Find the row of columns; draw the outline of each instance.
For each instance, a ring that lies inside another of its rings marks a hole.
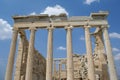
[[[62,76],[61,75],[62,71],[62,70],[66,70],[67,68],[66,69],[67,65],[66,67],[66,62],[61,62],[61,60],[54,60],[53,65],[54,63],[54,71],[53,69],[54,73],[54,80],[58,79],[61,80],[61,77],[64,77]],[[56,70],[56,68],[57,66],[55,65],[58,65],[58,70]],[[67,71],[65,71],[66,75],[65,76],[67,76]],[[58,74],[58,78],[57,75],[56,76],[57,72],[59,72]],[[64,68],[63,66],[64,64]],[[56,63],[57,63],[58,64],[56,64]]]
[[[67,43],[66,41],[67,49],[67,80],[74,80],[73,62],[72,53],[72,26],[69,26],[65,27],[65,28],[67,32],[66,37]],[[50,26],[48,29],[48,39],[47,54],[46,71],[46,80],[52,80],[52,76],[53,56],[53,27]],[[105,43],[107,56],[109,69],[110,75],[110,80],[118,80],[117,77],[117,75],[115,69],[114,62],[112,54],[112,49],[110,43],[107,27],[104,27],[103,32],[104,39]],[[85,33],[86,49],[88,61],[88,66],[89,64],[88,71],[88,76],[89,80],[95,80],[95,74],[94,65],[92,57],[92,48],[90,36],[90,29],[89,31],[90,26],[86,26],[84,27],[85,29]],[[19,31],[18,29],[14,29],[13,31],[13,35],[11,45],[10,52],[9,56],[8,61],[6,72],[5,80],[12,80],[13,67],[14,63],[14,59],[15,55],[16,47],[18,32]],[[33,28],[30,28],[31,34],[30,32],[30,37],[28,53],[27,64],[26,75],[25,80],[33,80],[32,76],[33,68],[33,64],[32,66],[33,60],[34,47],[35,31],[37,29]]]

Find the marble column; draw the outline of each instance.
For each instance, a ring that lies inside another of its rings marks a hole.
[[[95,75],[94,64],[92,52],[92,47],[91,42],[90,29],[89,31],[90,26],[84,26],[85,30],[85,35],[86,47],[87,59],[89,67],[88,68],[88,76],[89,80],[95,80]]]
[[[14,76],[15,74],[14,79],[15,80],[22,80],[21,77],[21,70],[23,57],[24,52],[24,48],[25,44],[24,46],[25,42],[25,36],[21,34],[20,33],[20,38],[18,46],[18,54],[16,60],[16,68]]]
[[[54,59],[54,80],[56,80],[56,61]]]
[[[37,29],[33,28],[30,28],[30,32],[31,30],[30,34],[30,38],[28,52],[27,61],[26,74],[25,80],[33,80],[33,74],[32,76],[33,68],[33,58],[34,50],[34,46],[35,34],[35,30]]]
[[[108,64],[110,76],[110,80],[118,80],[117,77],[115,66],[113,57],[112,52],[112,50],[109,37],[108,31],[107,27],[102,26],[104,27],[103,30],[103,35],[106,48],[106,52],[107,56]]]
[[[61,80],[61,73],[62,65],[63,64],[59,63],[59,80]]]
[[[74,75],[73,68],[74,70],[73,65],[73,60],[72,47],[72,26],[67,26],[66,28],[67,34],[66,36],[67,40],[66,38],[67,42],[67,80],[74,80]]]
[[[14,29],[13,30],[12,40],[11,44],[9,56],[8,58],[8,62],[6,70],[5,80],[12,80],[12,76],[14,64],[15,53],[16,49],[17,38],[18,34],[18,30]]]
[[[52,75],[53,61],[53,27],[48,27],[48,39],[47,52],[47,56],[46,69],[46,80],[52,80]]]
[[[67,79],[67,64],[65,62],[65,75]]]

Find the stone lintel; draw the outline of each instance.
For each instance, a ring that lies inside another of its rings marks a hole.
[[[57,61],[66,60],[66,58],[54,58],[54,61]]]
[[[33,22],[35,23],[27,22],[23,22],[15,23],[14,26],[15,27],[22,29],[27,29],[31,27],[41,28],[45,28],[43,29],[47,28],[47,27],[52,25],[53,27],[58,28],[64,28],[65,26],[70,25],[74,27],[84,27],[84,25],[88,24],[92,27],[96,27],[104,25],[108,25],[108,24],[107,20],[100,20],[98,21],[88,21],[90,22],[84,21],[61,21],[51,22],[53,23],[49,22]],[[70,26],[68,26],[68,27],[69,27]]]

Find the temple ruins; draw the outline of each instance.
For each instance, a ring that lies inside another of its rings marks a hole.
[[[118,80],[113,57],[112,53],[112,49],[109,37],[108,30],[108,25],[107,17],[109,13],[105,11],[100,11],[96,13],[91,13],[90,16],[75,16],[69,17],[65,14],[61,14],[57,16],[53,15],[49,16],[48,14],[33,15],[23,16],[13,16],[14,23],[13,28],[13,33],[8,61],[7,67],[6,70],[5,80],[13,80],[13,76],[15,80]],[[65,58],[54,58],[53,55],[53,33],[54,29],[58,29],[60,28],[64,28],[66,32],[66,51],[67,57]],[[83,28],[83,29],[85,33],[86,51],[84,55],[80,54],[73,54],[72,47],[72,29],[74,28]],[[47,29],[48,31],[47,53],[47,57],[46,59],[36,50],[34,46],[35,40],[35,32],[41,29]],[[91,41],[91,37],[92,35],[95,39],[95,47],[96,48],[92,49]],[[28,40],[26,36],[25,30],[29,30],[30,32],[30,39]],[[16,50],[17,44],[16,45],[18,38],[17,40],[18,35],[20,37],[18,47],[18,51],[17,51]],[[15,68],[15,73],[13,70],[15,62],[15,55],[17,53],[17,56]],[[89,29],[96,28],[95,33],[91,33]],[[14,72],[14,76],[13,75],[13,74]]]

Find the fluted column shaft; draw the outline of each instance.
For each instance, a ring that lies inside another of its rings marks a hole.
[[[56,61],[54,59],[54,80],[56,79]]]
[[[63,64],[59,63],[59,80],[61,80],[61,73],[62,65]]]
[[[53,64],[53,29],[54,28],[50,27],[48,29],[48,39],[47,52],[47,57],[46,70],[46,80],[52,80],[52,70],[53,66],[52,68]]]
[[[8,59],[8,62],[6,70],[5,80],[12,80],[12,76],[14,64],[14,60],[16,48],[17,38],[18,34],[18,30],[13,30],[12,42],[11,43],[10,51]]]
[[[117,78],[117,74],[116,73],[114,61],[112,53],[112,50],[109,38],[107,27],[106,26],[103,30],[104,41],[105,43],[107,56],[108,64],[110,76],[110,80],[119,80]]]
[[[71,30],[72,32],[71,26],[66,28],[67,34],[66,38],[67,36],[67,80],[74,80],[74,77],[73,68],[74,70],[73,65],[73,61],[72,48],[72,35]]]
[[[15,74],[14,79],[15,80],[21,80],[21,76],[20,78],[21,74],[21,70],[22,62],[24,52],[24,48],[25,44],[24,46],[25,42],[25,36],[24,36],[20,34],[20,38],[22,39],[19,40],[18,49],[18,53],[16,61],[16,70],[14,76]]]
[[[26,75],[25,80],[32,80],[33,78],[32,79],[33,75],[32,76],[33,68],[33,57],[34,51],[34,47],[35,33],[35,29],[30,29],[31,33],[30,34],[30,38],[28,52],[27,62]]]
[[[92,52],[92,48],[90,36],[90,32],[89,27],[91,26],[85,26],[85,34],[86,48],[87,55],[88,67],[88,76],[89,80],[95,80],[95,72],[94,67],[93,59],[92,55],[93,57]]]

